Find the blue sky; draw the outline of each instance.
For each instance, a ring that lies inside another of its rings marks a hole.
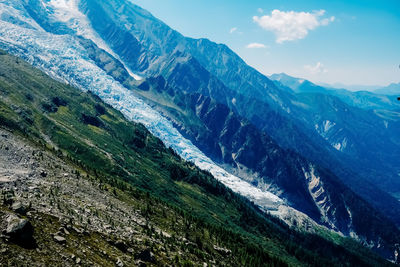
[[[400,82],[400,0],[380,0],[318,1],[246,0],[133,0],[134,3],[146,9],[163,21],[186,36],[197,38],[207,38],[213,41],[226,44],[237,53],[250,65],[266,75],[283,72],[294,76],[306,78],[314,82],[370,85],[386,85],[393,82]]]

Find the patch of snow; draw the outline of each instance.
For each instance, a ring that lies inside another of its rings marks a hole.
[[[303,172],[305,177],[308,184],[308,189],[310,194],[319,210],[321,215],[328,224],[334,229],[336,228],[334,223],[330,221],[328,214],[329,210],[331,209],[331,205],[329,195],[325,193],[324,186],[319,176],[317,176],[314,166],[310,165],[307,170],[303,167]]]
[[[355,239],[358,239],[358,235],[354,232],[353,227],[353,216],[349,207],[346,204],[346,210],[349,216],[349,221],[348,226],[349,232],[349,236]]]
[[[345,138],[341,141],[343,142],[335,143],[332,144],[332,145],[336,150],[340,151],[344,151],[344,150],[347,146],[347,138]]]
[[[336,125],[337,124],[328,120],[327,120],[323,122],[323,131],[326,133]]]
[[[336,150],[341,151],[341,145],[342,147],[341,143],[335,143],[337,144],[333,144],[333,146]]]
[[[124,62],[120,60],[120,63],[121,61],[123,65],[124,63],[124,66],[130,75],[131,76],[136,80],[139,81],[143,80],[143,77],[133,73],[129,68],[129,67],[126,66]]]
[[[336,123],[328,120],[324,120],[321,124],[317,124],[315,125],[315,129],[319,134],[321,136],[330,143],[330,145],[334,148],[339,151],[344,151],[348,144],[348,139],[345,137],[340,141],[337,140],[339,139],[334,137],[335,135],[340,129],[336,127],[335,129]],[[336,131],[332,130],[336,129]]]
[[[323,137],[327,140],[327,137],[329,133],[336,125],[336,123],[328,120],[324,120],[321,124],[316,124],[315,127],[316,131]]]
[[[291,102],[292,104],[302,108],[305,109],[309,109],[312,108],[308,105],[304,103],[297,101],[292,100]],[[318,126],[317,124],[316,127]]]

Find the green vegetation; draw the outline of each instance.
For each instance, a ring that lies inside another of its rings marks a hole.
[[[55,155],[77,168],[83,174],[80,176],[96,180],[121,200],[132,203],[141,209],[143,214],[174,236],[184,236],[192,245],[185,247],[193,256],[185,259],[177,258],[175,265],[190,266],[208,255],[218,258],[215,246],[230,249],[229,256],[224,257],[220,255],[218,265],[245,266],[297,266],[301,265],[324,266],[364,266],[385,265],[390,264],[355,242],[335,235],[329,236],[335,243],[316,235],[296,232],[277,219],[265,214],[246,199],[234,193],[217,181],[208,173],[200,170],[191,163],[183,161],[175,152],[165,147],[161,141],[150,134],[144,126],[127,121],[122,114],[105,104],[97,97],[53,80],[44,74],[14,57],[0,54],[0,126],[23,136],[41,148],[53,151]],[[160,236],[160,240],[174,244],[174,238],[165,240]]]

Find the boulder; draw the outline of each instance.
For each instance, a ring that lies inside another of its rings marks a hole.
[[[20,202],[18,201],[12,204],[11,208],[13,211],[22,215],[26,215],[27,211],[27,207]]]
[[[13,214],[9,214],[5,216],[6,226],[7,224],[7,226],[5,230],[5,234],[10,235],[16,234],[18,232],[25,228],[27,223],[28,223],[28,220],[24,219],[21,219],[17,216]]]
[[[62,231],[65,235],[70,235],[70,232],[65,228],[63,228]]]
[[[33,236],[34,230],[32,225],[27,219],[23,219],[12,213],[9,213],[2,216],[2,221],[0,226],[2,233],[9,237],[10,241],[22,247],[29,249],[36,248],[36,242]]]
[[[138,254],[137,254],[135,258],[141,260],[145,262],[156,263],[156,259],[150,248],[144,250]]]
[[[127,252],[128,248],[127,244],[123,241],[121,240],[117,240],[119,241],[114,241],[108,242],[112,245],[117,248],[121,251],[125,253]]]
[[[56,236],[55,234],[54,239],[57,243],[64,244],[66,243],[66,239],[64,237],[57,235]]]
[[[120,261],[122,260],[118,258],[116,264],[117,267],[123,267],[124,265],[122,261]]]

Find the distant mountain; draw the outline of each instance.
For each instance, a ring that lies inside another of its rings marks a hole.
[[[400,110],[400,104],[395,97],[387,96],[383,95],[378,92],[358,91],[354,92],[346,89],[341,89],[333,88],[328,86],[321,86],[304,79],[292,77],[283,73],[279,74],[274,74],[269,77],[280,84],[277,85],[292,90],[296,93],[318,93],[336,96],[346,103],[346,104],[364,109],[379,110]]]
[[[398,187],[398,176],[397,174],[398,164],[393,161],[388,166],[387,164],[390,160],[394,159],[391,153],[386,154],[384,161],[382,151],[398,151],[398,141],[392,142],[387,139],[388,143],[386,145],[376,141],[391,135],[391,140],[395,140],[399,128],[400,110],[400,104],[396,97],[381,95],[370,92],[352,92],[342,89],[341,90],[321,87],[303,79],[296,78],[286,75],[278,74],[270,77],[277,79],[275,82],[277,86],[292,90],[298,96],[298,103],[308,108],[309,113],[314,114],[314,118],[310,118],[310,122],[315,123],[317,131],[336,148],[340,150],[343,154],[348,154],[351,157],[346,160],[354,166],[364,166],[355,171],[365,177],[369,177],[370,181],[390,193],[394,196],[398,197],[398,193],[392,190],[394,187]],[[365,136],[377,134],[378,128],[382,137],[377,139],[373,138],[369,140],[364,138],[362,142],[355,141],[360,140],[360,136]],[[379,155],[373,156],[375,152],[369,148],[378,146],[385,145],[377,150]],[[363,163],[354,163],[354,157],[358,154]],[[355,145],[348,146],[348,139],[351,135]],[[368,198],[367,194],[360,192],[358,193]],[[357,190],[360,186],[354,186],[352,189]],[[317,120],[322,118],[326,118],[321,121]],[[346,142],[342,142],[339,140],[345,140]],[[365,160],[370,161],[367,164]],[[365,146],[362,148],[358,145]]]
[[[400,92],[400,83],[393,83],[387,86],[381,86],[377,85],[373,86],[369,85],[355,85],[335,84],[330,84],[320,83],[321,86],[326,88],[339,89],[346,89],[355,92],[365,91],[372,92],[376,94],[389,95],[398,95]]]
[[[374,93],[388,95],[393,95],[400,96],[400,83],[393,83],[389,85],[389,86],[375,90]]]
[[[268,77],[272,80],[279,82],[281,87],[287,87],[294,91],[296,93],[329,93],[327,89],[321,86],[319,86],[307,80],[299,78],[295,78],[288,75],[284,73],[279,73],[281,74],[274,74]]]
[[[371,92],[377,89],[383,87],[380,85],[363,85],[351,84],[335,83],[331,84],[325,83],[318,83],[320,86],[328,88],[338,89],[342,89],[344,88],[348,90],[353,92],[364,91],[371,91]]]

